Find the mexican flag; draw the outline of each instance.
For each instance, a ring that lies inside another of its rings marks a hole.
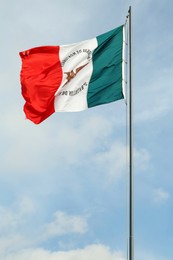
[[[55,112],[70,112],[81,111],[91,107],[112,102],[124,98],[123,84],[124,74],[124,26],[122,26],[103,34],[95,38],[78,43],[68,45],[56,46],[45,46],[33,48],[19,53],[22,61],[22,67],[20,76],[22,89],[22,94],[25,100],[24,110],[26,118],[38,124]]]

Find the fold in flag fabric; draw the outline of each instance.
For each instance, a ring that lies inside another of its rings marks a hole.
[[[123,37],[124,25],[98,36],[95,38],[78,43],[68,45],[56,46],[46,46],[36,47],[19,53],[22,61],[22,66],[20,75],[22,90],[22,94],[25,100],[24,110],[26,117],[37,125],[55,112],[70,112],[81,111],[91,107],[112,102],[124,98],[123,85]]]

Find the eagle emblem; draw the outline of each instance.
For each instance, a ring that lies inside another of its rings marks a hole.
[[[79,72],[80,71],[89,63],[85,63],[87,64],[81,66],[77,68],[76,67],[76,72],[73,70],[72,70],[69,72],[65,72],[63,73],[67,75],[67,79],[66,77],[67,80],[63,86],[61,87],[63,87],[69,83],[72,79],[76,77],[76,76]]]

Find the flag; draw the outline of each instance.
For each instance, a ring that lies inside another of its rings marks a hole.
[[[55,46],[44,46],[32,48],[19,53],[22,61],[22,66],[20,76],[22,90],[22,94],[25,100],[24,109],[26,118],[38,124],[55,112],[70,112],[81,111],[99,105],[109,103],[124,98],[123,89],[123,33],[124,27],[123,25],[110,31],[96,37],[92,39],[69,45]]]

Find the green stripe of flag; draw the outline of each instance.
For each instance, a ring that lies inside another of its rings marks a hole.
[[[88,107],[91,107],[111,102],[118,100],[123,98],[122,85],[122,60],[123,38],[123,25],[113,30],[103,34],[97,37],[98,45],[93,54],[93,73],[90,80],[87,98]]]

